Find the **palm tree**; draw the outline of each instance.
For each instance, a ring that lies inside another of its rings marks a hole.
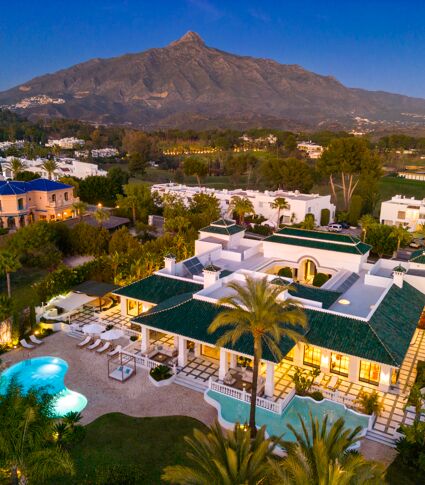
[[[45,160],[43,164],[42,163],[42,167],[48,174],[48,179],[51,180],[54,173],[57,170],[58,166],[55,160],[51,159],[47,159],[49,160]]]
[[[88,205],[84,202],[82,201],[77,201],[72,204],[72,208],[78,216],[80,220],[81,222],[82,220],[84,215],[87,211],[87,209]]]
[[[103,222],[107,221],[109,219],[110,215],[108,211],[100,207],[101,208],[96,209],[96,210],[93,214],[93,216],[100,226],[101,226]]]
[[[263,351],[263,345],[268,347],[278,361],[283,357],[279,346],[281,340],[284,336],[296,342],[303,338],[301,331],[307,324],[306,317],[298,302],[289,298],[278,300],[278,296],[290,287],[270,285],[266,277],[259,279],[254,279],[246,276],[244,284],[233,280],[227,285],[234,293],[219,300],[217,304],[226,307],[216,317],[208,328],[209,334],[225,327],[225,331],[217,341],[218,346],[223,347],[230,343],[234,345],[242,336],[250,336],[253,340],[253,376],[251,396],[249,424],[253,438],[256,433],[255,418],[259,365]]]
[[[244,197],[236,196],[232,196],[229,206],[229,209],[237,214],[240,223],[243,224],[244,220],[245,214],[254,214],[254,210],[252,202],[248,198]]]
[[[362,241],[366,241],[367,232],[370,227],[374,224],[376,224],[376,220],[373,216],[369,214],[364,214],[359,220],[359,224],[362,229]]]
[[[10,274],[16,271],[21,268],[21,264],[17,255],[16,254],[6,250],[0,252],[0,271],[6,275],[7,289],[8,297],[11,298],[11,287]]]
[[[32,483],[42,483],[49,477],[73,473],[73,464],[67,452],[54,443],[54,419],[52,419],[52,402],[53,396],[32,390],[24,394],[21,388],[12,381],[5,394],[0,395],[0,455],[2,459],[2,467],[9,472],[10,484],[26,483],[29,478]]]
[[[136,223],[136,212],[138,201],[139,203],[138,198],[134,195],[128,195],[125,197],[121,196],[119,197],[117,203],[118,201],[119,208],[128,209],[132,210],[132,218],[134,226]]]
[[[413,385],[407,398],[407,401],[404,407],[405,411],[407,407],[413,407],[415,410],[415,422],[419,423],[420,421],[421,415],[425,410],[423,406],[423,398],[419,384]]]
[[[384,483],[384,469],[382,465],[367,461],[358,453],[349,449],[359,441],[361,428],[349,429],[345,427],[344,418],[339,418],[330,427],[327,414],[321,423],[310,414],[310,427],[300,415],[301,429],[299,433],[291,424],[287,425],[297,441],[282,441],[282,445],[287,452],[287,457],[283,459],[279,463],[271,462],[274,472],[274,478],[271,482],[277,484],[306,485],[319,485],[323,484],[336,485],[368,485]]]
[[[270,471],[269,459],[271,461],[273,451],[276,445],[272,440],[265,438],[265,426],[259,430],[255,439],[251,440],[248,432],[237,424],[233,431],[224,431],[217,422],[205,433],[195,428],[192,437],[184,437],[188,450],[186,454],[190,463],[186,466],[178,465],[165,467],[162,480],[176,484],[219,485],[255,485],[261,483]]]
[[[276,227],[279,228],[280,222],[280,215],[282,210],[286,210],[290,209],[290,205],[284,197],[276,197],[274,201],[270,203],[270,207],[273,209],[277,209],[277,223]]]
[[[398,226],[394,226],[392,227],[390,237],[397,240],[397,246],[396,253],[400,248],[400,246],[406,244],[410,242],[412,238],[412,235],[408,232],[409,231],[400,225]]]
[[[12,177],[16,179],[17,175],[22,172],[25,168],[25,166],[23,162],[18,158],[12,158],[12,159],[9,164],[9,167],[12,173]]]

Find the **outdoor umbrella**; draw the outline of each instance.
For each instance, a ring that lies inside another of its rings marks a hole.
[[[105,328],[104,326],[97,323],[91,323],[93,324],[88,324],[83,327],[83,332],[87,334],[99,334],[105,330]]]
[[[111,329],[101,334],[100,336],[102,340],[116,340],[124,336],[124,332],[122,330],[118,329]]]

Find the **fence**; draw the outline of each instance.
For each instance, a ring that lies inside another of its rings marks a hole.
[[[209,389],[216,392],[223,394],[238,400],[249,403],[252,395],[243,390],[242,391],[210,379],[209,382]],[[256,403],[257,406],[277,414],[281,414],[283,409],[282,405],[284,401],[280,400],[277,402],[264,398],[257,396]]]
[[[161,365],[161,364],[142,355],[133,354],[133,353],[122,350],[120,353],[124,355],[127,355],[135,358],[136,364],[139,367],[141,367],[149,370],[158,366]]]

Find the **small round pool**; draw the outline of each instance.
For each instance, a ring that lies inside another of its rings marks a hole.
[[[44,356],[24,360],[12,366],[3,372],[0,376],[0,394],[5,392],[12,378],[14,377],[25,393],[31,388],[40,389],[56,397],[53,401],[55,414],[60,417],[72,411],[79,412],[83,410],[87,404],[87,398],[83,395],[67,388],[64,383],[64,377],[68,369],[68,363],[64,360],[56,357]]]

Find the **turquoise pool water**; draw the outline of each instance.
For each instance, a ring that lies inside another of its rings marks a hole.
[[[310,410],[313,416],[322,419],[327,415],[329,424],[334,423],[339,417],[343,417],[348,428],[355,428],[357,425],[367,429],[369,420],[368,416],[360,415],[347,409],[343,405],[327,400],[319,402],[295,396],[290,402],[281,415],[266,410],[258,407],[256,413],[256,422],[257,426],[261,426],[265,425],[269,435],[279,436],[283,434],[283,439],[292,442],[295,438],[292,432],[287,428],[287,424],[291,424],[297,432],[301,430],[298,414],[308,421]],[[224,395],[208,389],[207,396],[221,405],[221,417],[225,420],[231,423],[246,423],[249,419],[249,404]]]
[[[68,364],[65,360],[55,357],[43,356],[22,361],[12,366],[3,372],[0,376],[0,393],[4,393],[12,377],[16,378],[17,383],[21,385],[24,392],[26,392],[31,388],[42,389],[46,392],[55,396],[54,405],[54,409],[57,416],[60,417],[71,411],[81,412],[87,405],[87,398],[83,395],[67,388],[64,383],[64,377],[68,369]]]

